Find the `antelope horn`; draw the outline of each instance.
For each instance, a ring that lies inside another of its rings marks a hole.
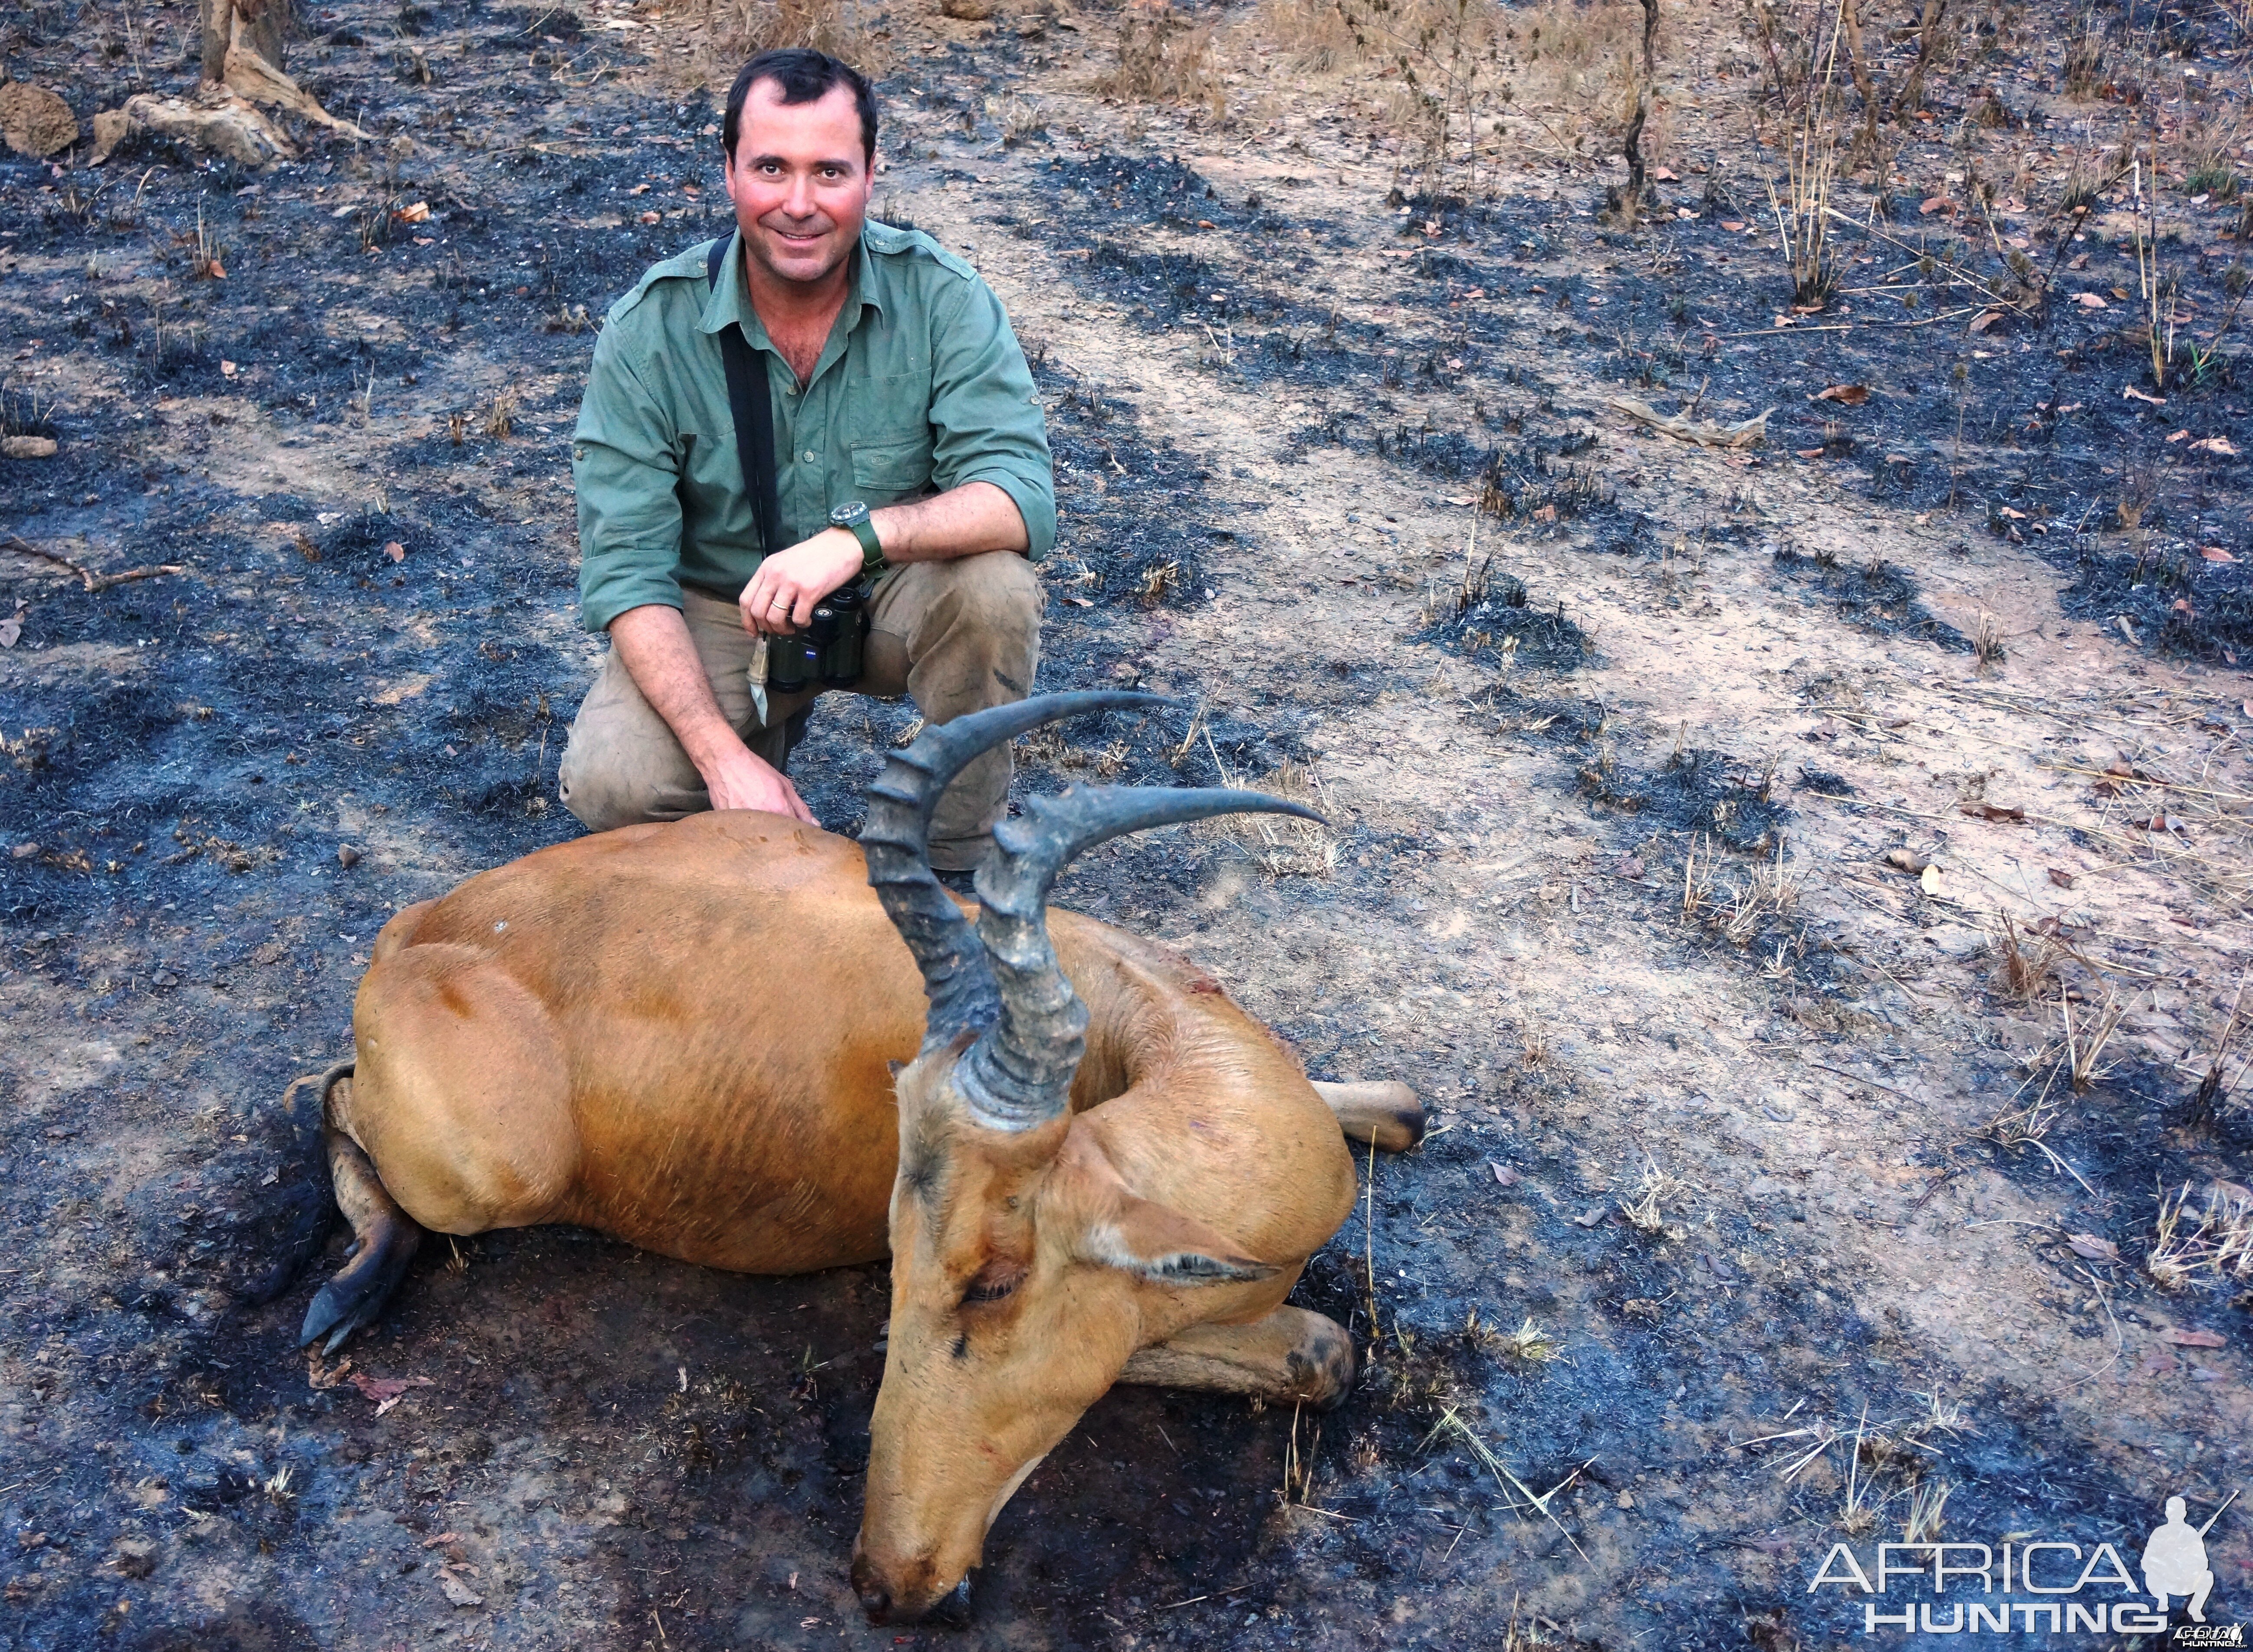
[[[951,1041],[960,1031],[981,1032],[994,1022],[1001,1011],[993,971],[965,916],[939,884],[929,864],[928,840],[933,812],[948,784],[977,756],[1008,739],[1052,721],[1092,712],[1179,704],[1162,696],[1123,690],[1044,695],[973,714],[924,730],[906,749],[894,753],[868,796],[868,810],[861,837],[871,884],[918,965],[930,1004],[924,1048]]]
[[[1045,924],[1045,903],[1053,882],[1066,864],[1085,849],[1135,830],[1233,812],[1268,811],[1321,821],[1322,817],[1303,806],[1257,792],[1218,789],[1075,788],[1060,796],[1025,799],[1023,819],[1002,822],[994,831],[995,847],[974,880],[981,905],[977,928],[997,981],[1000,1020],[982,1035],[955,1069],[954,1084],[983,1127],[1012,1131],[1028,1130],[1061,1115],[1068,1105],[1070,1086],[1084,1053],[1087,1014],[1057,962]]]

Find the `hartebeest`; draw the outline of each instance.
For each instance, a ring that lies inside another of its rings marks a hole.
[[[544,849],[397,914],[381,932],[354,1007],[355,1061],[324,1086],[326,1137],[336,1194],[357,1235],[352,1259],[310,1305],[303,1336],[338,1341],[377,1314],[426,1229],[458,1235],[542,1223],[577,1223],[681,1259],[736,1271],[790,1273],[892,1257],[892,1312],[852,1581],[872,1617],[912,1619],[966,1598],[987,1529],[1009,1495],[1092,1403],[1120,1379],[1335,1404],[1352,1384],[1352,1346],[1333,1321],[1283,1303],[1302,1266],[1350,1209],[1356,1180],[1344,1135],[1399,1149],[1421,1135],[1422,1111],[1405,1084],[1313,1086],[1287,1049],[1201,972],[1167,949],[1045,904],[1052,880],[1076,853],[1134,829],[1244,810],[1306,811],[1249,791],[1096,788],[1029,799],[976,877],[976,921],[935,879],[925,847],[933,806],[951,778],[979,752],[1055,717],[1163,701],[1145,694],[1056,694],[925,730],[879,778],[859,845],[776,815],[732,811],[615,831]]]

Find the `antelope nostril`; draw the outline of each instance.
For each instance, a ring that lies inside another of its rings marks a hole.
[[[871,1625],[882,1625],[888,1621],[892,1602],[889,1593],[880,1586],[870,1584],[859,1588],[858,1595]]]

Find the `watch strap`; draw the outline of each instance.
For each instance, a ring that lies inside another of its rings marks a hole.
[[[869,516],[864,513],[847,526],[861,546],[863,552],[863,574],[871,572],[884,567],[884,555],[879,538]]]

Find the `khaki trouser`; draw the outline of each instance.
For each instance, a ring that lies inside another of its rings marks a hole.
[[[998,551],[945,561],[903,564],[882,582],[871,600],[864,674],[854,692],[885,697],[909,694],[928,723],[941,724],[968,713],[1024,699],[1037,672],[1042,592],[1031,565],[1018,554]],[[613,650],[579,710],[562,761],[560,795],[567,808],[592,831],[676,819],[711,808],[705,783],[671,729],[645,700]],[[683,617],[722,714],[753,753],[781,770],[820,688],[788,694],[769,691],[765,721],[758,721],[746,676],[753,645],[736,603],[684,589]],[[943,796],[933,819],[931,863],[939,869],[967,869],[980,864],[1006,804],[1013,768],[1007,743],[970,763]]]

